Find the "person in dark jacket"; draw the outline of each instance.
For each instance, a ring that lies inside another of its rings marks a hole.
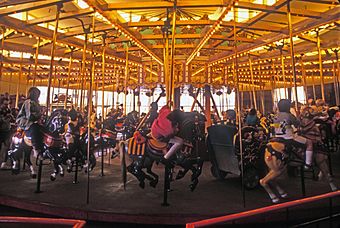
[[[252,108],[249,112],[246,118],[245,124],[249,126],[253,126],[254,127],[258,125],[259,125],[260,122],[258,116],[257,118],[257,113],[256,109]]]
[[[39,102],[40,90],[35,87],[31,87],[28,91],[28,98],[23,104],[21,108],[17,117],[16,122],[20,128],[24,130],[27,137],[31,138],[32,145],[35,157],[42,152],[43,146],[43,136],[41,127],[38,123],[41,117],[41,108]]]

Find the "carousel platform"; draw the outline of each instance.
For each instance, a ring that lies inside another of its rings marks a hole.
[[[56,217],[83,219],[89,221],[124,223],[182,225],[188,222],[244,211],[271,205],[268,197],[261,187],[245,191],[245,208],[242,199],[241,181],[239,177],[231,175],[226,177],[224,181],[217,180],[210,174],[210,162],[205,162],[203,173],[200,178],[200,182],[194,192],[189,192],[189,176],[171,183],[171,191],[168,195],[169,206],[165,207],[161,205],[163,198],[163,176],[164,170],[162,165],[154,166],[155,171],[160,175],[160,181],[155,189],[146,184],[145,189],[140,188],[136,179],[128,174],[128,183],[125,191],[122,184],[118,157],[108,163],[108,158],[105,158],[104,172],[105,176],[101,176],[100,159],[98,158],[97,166],[90,175],[90,193],[89,201],[87,205],[87,175],[83,172],[79,172],[79,183],[73,184],[74,173],[65,173],[64,177],[58,177],[56,181],[52,182],[49,177],[52,166],[44,166],[41,188],[42,193],[34,193],[36,188],[36,179],[31,179],[28,171],[23,171],[17,175],[12,175],[10,171],[0,171],[1,186],[0,191],[0,205],[7,206]],[[318,215],[328,212],[328,201],[324,201],[296,207],[290,213],[292,219],[307,216]],[[288,200],[298,199],[302,197],[300,177],[283,177],[281,182],[286,188],[290,196]],[[326,182],[315,181],[310,178],[306,178],[306,196],[316,195],[330,191],[329,187]],[[333,154],[333,163],[334,177],[338,186],[340,186],[340,153]],[[282,214],[278,212],[265,217],[265,222],[282,220]],[[333,202],[335,212],[340,212],[340,198],[336,198]],[[9,215],[4,211],[0,211],[0,215]],[[340,223],[340,219],[334,222]]]

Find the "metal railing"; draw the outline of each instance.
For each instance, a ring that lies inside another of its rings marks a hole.
[[[55,225],[70,226],[74,228],[81,228],[87,223],[83,220],[63,219],[53,218],[47,218],[27,217],[20,217],[4,216],[0,216],[0,224],[3,223],[14,223],[33,224],[38,224]]]
[[[337,191],[310,197],[291,201],[275,205],[265,207],[233,214],[214,218],[199,221],[186,224],[186,228],[191,228],[202,227],[225,223],[239,221],[242,219],[248,218],[254,216],[260,215],[279,210],[286,209],[286,214],[288,214],[288,209],[295,206],[300,206],[303,204],[311,203],[320,200],[329,199],[329,207],[330,209],[328,218],[332,220],[333,213],[333,209],[332,211],[333,206],[332,199],[340,196],[340,190]]]

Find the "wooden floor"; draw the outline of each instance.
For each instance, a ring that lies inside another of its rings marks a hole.
[[[209,162],[204,163],[204,170],[197,188],[193,193],[189,191],[189,176],[181,180],[172,182],[168,200],[171,205],[167,207],[161,206],[163,198],[163,165],[153,167],[160,176],[160,181],[155,189],[146,184],[145,189],[141,189],[133,176],[128,175],[128,183],[125,191],[121,183],[119,161],[118,157],[107,164],[109,158],[105,158],[104,172],[105,176],[100,176],[100,159],[98,159],[97,167],[90,175],[90,187],[89,204],[86,203],[87,195],[87,176],[83,171],[79,175],[79,183],[73,184],[73,173],[66,173],[64,177],[58,177],[56,181],[52,182],[49,177],[52,166],[44,166],[41,188],[43,192],[38,194],[34,193],[36,186],[36,180],[30,178],[28,171],[23,171],[17,175],[12,175],[10,171],[0,171],[0,204],[46,214],[68,218],[75,218],[98,221],[152,224],[185,224],[186,222],[219,216],[271,205],[268,197],[262,188],[245,191],[245,208],[243,204],[240,177],[229,175],[222,181],[217,180],[211,175]],[[285,177],[281,181],[282,185],[286,187],[290,196],[289,200],[296,199],[302,197],[300,181],[299,177]],[[307,197],[331,191],[326,182],[318,182],[308,178],[306,182]],[[320,213],[327,212],[328,201],[297,208],[295,213],[290,213],[292,217],[313,212]],[[333,158],[333,166],[336,183],[340,186],[340,157],[337,153]],[[280,213],[257,219],[260,221],[280,219]],[[335,199],[336,210],[340,210],[340,199]]]

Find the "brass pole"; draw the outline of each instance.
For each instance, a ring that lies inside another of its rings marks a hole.
[[[4,49],[5,33],[5,28],[2,28],[2,33],[1,48],[1,54],[0,69],[0,79],[2,78],[2,74],[3,66],[4,57],[3,52],[4,54]]]
[[[295,109],[297,113],[299,113],[298,106],[298,102],[297,85],[296,70],[295,61],[294,48],[292,24],[291,16],[290,1],[291,0],[289,0],[287,4],[287,8],[288,24],[289,29],[290,45],[290,50],[292,67],[293,79],[294,87],[295,101],[296,99],[295,105]]]
[[[105,37],[103,37],[103,42],[102,59],[102,120],[101,118],[102,124],[106,116],[106,112],[104,110],[104,94],[105,78]]]
[[[47,93],[46,107],[47,113],[49,109],[50,103],[50,96],[52,79],[53,71],[54,58],[55,52],[56,44],[58,29],[59,21],[60,11],[62,7],[62,4],[57,4],[56,19],[55,29],[54,29],[52,45],[51,52],[51,58],[49,70],[48,84]],[[46,115],[46,119],[48,117],[48,113]]]
[[[95,73],[95,62],[94,43],[95,23],[95,15],[93,12],[92,19],[92,43],[91,48],[92,54],[91,65],[92,63],[92,68],[90,72],[89,89],[88,103],[87,106],[88,114],[87,119],[88,117],[87,129],[88,139],[91,137],[91,125],[92,105],[92,100],[93,88]],[[90,160],[91,140],[88,140],[87,146],[87,196],[87,204],[89,204],[89,200],[90,196],[89,192],[90,188],[90,174],[89,176]],[[84,64],[85,66],[85,61]]]
[[[308,99],[307,85],[306,76],[306,72],[304,67],[303,56],[302,54],[301,57],[301,64],[302,78],[304,91],[305,97],[306,102]]]
[[[257,111],[257,106],[256,95],[254,81],[253,73],[252,62],[249,54],[248,56],[249,66],[251,75],[252,87],[252,95],[254,103],[254,107]]]
[[[313,94],[314,102],[316,100],[316,96],[315,83],[314,73],[312,71],[312,82]]]
[[[237,37],[236,28],[236,10],[234,6],[233,15],[234,21],[233,25],[234,45],[234,55],[235,57],[233,62],[234,64],[234,79],[236,79],[236,92],[237,102],[238,122],[238,135],[240,136],[242,135],[241,128],[242,130],[241,117],[240,98],[239,84],[238,65]],[[241,171],[242,187],[242,191],[243,205],[245,208],[245,198],[244,179],[244,172],[243,153],[243,145],[242,140],[239,140],[239,147],[241,162]]]
[[[85,37],[82,56],[81,69],[80,87],[80,109],[83,113],[84,109],[84,84],[85,86],[87,81],[86,76],[86,72],[85,74],[86,68],[86,52],[87,48],[88,34],[89,31],[84,31],[85,33]]]
[[[272,60],[272,76],[271,80],[272,78],[271,83],[271,93],[273,102],[275,103],[275,98],[276,98],[275,94],[276,82],[276,75],[275,71],[276,73],[275,67],[274,60]],[[277,104],[277,99],[276,102]]]
[[[168,30],[167,28],[165,32],[164,30],[165,41],[165,45],[163,55],[164,53],[164,75],[166,90],[166,100],[167,102],[171,100],[171,90],[170,85],[171,83],[169,75],[169,37]],[[167,9],[167,16],[168,14],[168,10],[170,9]]]
[[[56,84],[56,78],[57,72],[57,68],[55,65],[54,69],[54,73],[52,85],[52,97],[53,95],[54,97],[54,92]],[[53,105],[50,105],[50,110],[49,108],[51,114],[52,110]],[[52,98],[52,103],[53,101],[53,97]]]
[[[333,79],[334,87],[335,95],[336,105],[338,106],[340,103],[339,93],[340,93],[339,89],[338,80],[336,73],[336,66],[334,60],[333,62]]]
[[[18,108],[19,96],[19,89],[21,81],[22,76],[23,60],[23,52],[21,52],[21,58],[20,67],[20,71],[18,76],[18,80],[16,92],[16,96],[15,107]]]
[[[34,87],[36,83],[37,68],[38,64],[39,46],[40,48],[40,37],[39,37],[37,42],[37,46],[35,54],[35,63],[34,72],[32,86]]]
[[[73,59],[72,60],[73,54],[73,50],[72,52],[71,50],[69,63],[68,70],[67,85],[65,98],[64,105],[64,109],[68,108],[67,107],[67,101],[69,89],[70,80],[71,72],[72,63]]]
[[[126,50],[126,55],[125,72],[124,89],[124,112],[125,116],[127,114],[126,110],[127,106],[127,84],[129,71],[129,67],[128,63],[129,63],[128,45],[127,43]]]
[[[284,89],[285,99],[287,99],[288,98],[287,93],[286,81],[285,70],[284,60],[282,47],[281,49],[280,47],[280,55],[281,61],[282,73],[283,83]]]
[[[175,54],[175,42],[176,24],[176,10],[177,12],[176,5],[176,0],[175,2],[173,15],[172,28],[171,46],[171,66],[170,79],[170,83],[169,83],[171,87],[170,88],[170,98],[173,102],[174,100],[174,91],[175,79],[174,81],[175,62],[174,58]]]
[[[324,83],[323,68],[322,61],[321,44],[319,30],[316,30],[317,38],[317,47],[318,51],[319,67],[320,72],[321,88],[321,92],[322,100],[326,101],[325,100]]]

